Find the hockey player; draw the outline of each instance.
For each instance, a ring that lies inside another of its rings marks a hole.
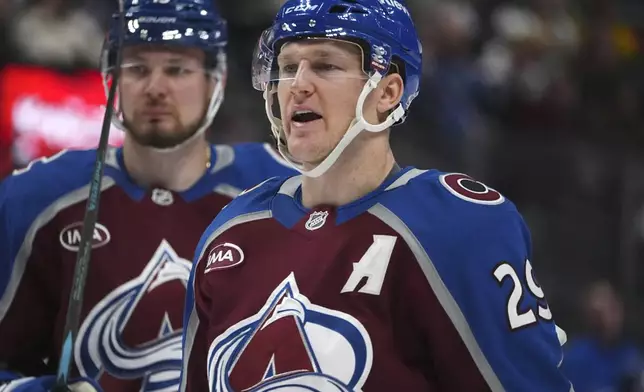
[[[114,121],[127,131],[123,148],[108,150],[98,220],[94,233],[92,258],[84,297],[81,324],[74,350],[75,374],[100,384],[105,391],[130,392],[177,391],[180,372],[182,314],[191,261],[199,238],[213,218],[238,192],[273,176],[297,173],[265,144],[208,145],[204,135],[223,99],[226,64],[225,56],[226,26],[209,0],[132,0],[126,7],[126,32],[119,90],[119,112]],[[51,386],[58,361],[86,201],[96,150],[67,152],[35,163],[5,180],[0,187],[0,367],[0,390],[46,391]],[[114,18],[106,45],[103,70],[108,78],[113,67],[120,23]]]
[[[184,328],[184,358],[181,391],[464,391],[568,392],[573,388],[559,370],[563,343],[531,264],[529,232],[514,205],[498,192],[466,175],[397,167],[388,140],[391,126],[402,121],[418,91],[422,50],[407,8],[397,0],[286,0],[271,27],[260,38],[254,68],[254,85],[265,93],[267,112],[282,155],[300,169],[302,175],[286,179],[270,179],[244,192],[217,216],[200,240],[189,284]]]

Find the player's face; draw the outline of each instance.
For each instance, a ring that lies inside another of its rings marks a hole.
[[[205,54],[201,50],[189,48],[142,47],[133,46],[124,49],[119,88],[120,105],[123,112],[125,126],[133,139],[143,145],[159,148],[168,148],[178,145],[188,139],[196,132],[202,123],[215,82],[208,75],[204,67]]]
[[[367,78],[362,68],[362,53],[359,46],[345,42],[326,40],[310,40],[289,43],[282,47],[278,59],[279,74],[278,91],[279,105],[289,152],[297,160],[308,166],[314,166],[323,160],[334,148],[350,126],[355,117],[356,105]],[[377,120],[377,114],[369,98],[365,104],[364,113],[366,119],[371,122]]]

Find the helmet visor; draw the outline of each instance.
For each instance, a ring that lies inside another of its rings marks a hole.
[[[260,91],[266,91],[272,85],[294,84],[298,78],[305,77],[320,81],[340,82],[344,79],[360,79],[365,80],[370,77],[364,70],[364,51],[359,44],[349,41],[324,37],[306,37],[279,42],[279,51],[273,51],[272,28],[263,32],[259,40],[253,57],[252,78],[254,88]],[[301,45],[317,45],[309,50],[305,50],[302,46],[294,47],[288,47],[294,43]]]

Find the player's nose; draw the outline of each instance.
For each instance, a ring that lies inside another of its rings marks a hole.
[[[290,87],[291,93],[296,97],[308,96],[312,94],[314,90],[314,85],[313,80],[314,74],[311,68],[310,63],[306,60],[302,60],[299,65],[297,72],[294,78]]]
[[[145,93],[150,96],[155,97],[163,96],[167,94],[169,81],[167,76],[160,69],[152,70],[146,80]]]

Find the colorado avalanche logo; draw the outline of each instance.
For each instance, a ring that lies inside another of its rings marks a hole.
[[[373,355],[371,340],[366,330],[358,320],[347,314],[312,304],[298,289],[294,274],[292,272],[273,292],[258,313],[232,326],[211,343],[208,358],[208,374],[212,390],[224,392],[239,391],[317,391],[321,392],[360,391],[371,370]]]
[[[178,387],[181,367],[181,329],[173,330],[167,312],[160,323],[158,336],[150,341],[140,345],[129,345],[124,342],[123,333],[137,305],[150,292],[169,282],[178,280],[186,287],[192,263],[179,257],[169,244],[164,239],[150,261],[139,276],[117,288],[97,304],[88,315],[80,328],[75,351],[76,363],[81,373],[89,377],[98,378],[106,372],[119,379],[144,379],[140,391],[144,392],[161,391],[176,391]]]

